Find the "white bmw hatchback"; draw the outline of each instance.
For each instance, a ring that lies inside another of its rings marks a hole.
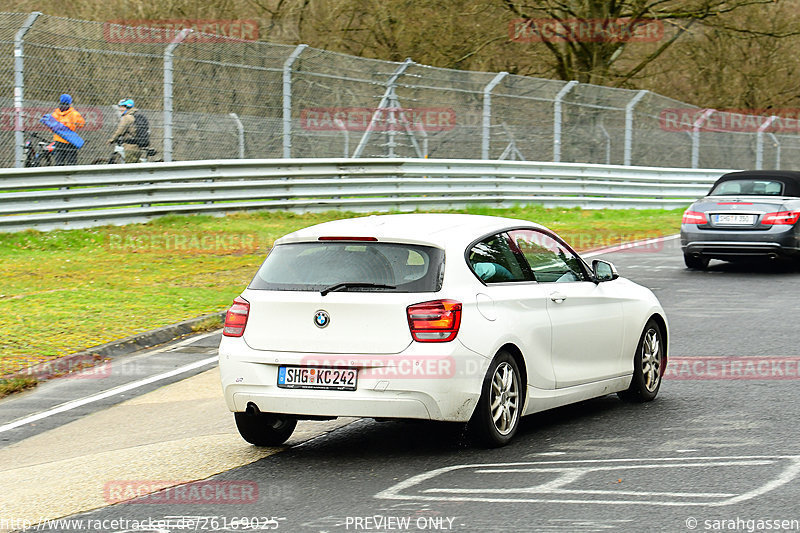
[[[618,276],[611,263],[595,260],[591,267],[558,236],[540,225],[520,220],[484,216],[449,214],[400,214],[340,220],[303,229],[278,239],[250,284],[227,312],[219,354],[223,393],[243,439],[255,445],[277,445],[289,438],[299,419],[326,419],[338,416],[419,419],[469,423],[471,431],[483,445],[499,446],[508,442],[518,429],[520,416],[616,392],[626,401],[648,401],[656,398],[667,361],[667,323],[664,311],[650,290]]]

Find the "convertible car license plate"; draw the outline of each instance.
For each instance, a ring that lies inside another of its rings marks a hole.
[[[737,214],[720,214],[715,216],[715,223],[721,225],[744,225],[753,224],[755,219],[755,215]]]
[[[279,366],[277,386],[283,388],[295,388],[337,390],[355,390],[357,381],[357,369],[345,368],[331,368],[288,366]]]

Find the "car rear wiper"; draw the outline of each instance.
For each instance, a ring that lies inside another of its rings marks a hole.
[[[365,288],[388,289],[396,289],[396,286],[391,285],[363,282],[341,282],[327,287],[320,292],[321,296],[324,296],[329,293],[352,288]]]

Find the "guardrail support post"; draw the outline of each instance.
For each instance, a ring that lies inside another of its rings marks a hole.
[[[179,32],[166,48],[164,53],[163,98],[163,156],[164,162],[171,162],[173,153],[173,58],[174,52],[177,47],[192,30],[185,28]]]
[[[625,111],[625,123],[624,130],[625,134],[624,145],[624,165],[631,166],[632,156],[633,121],[633,113],[635,107],[648,92],[647,90],[640,90],[637,93],[626,106]]]
[[[716,110],[714,109],[706,109],[703,113],[694,123],[692,129],[692,168],[698,168],[699,160],[699,132],[701,127]]]
[[[372,115],[371,119],[352,156],[354,158],[360,157],[368,142],[375,125],[382,111],[386,106],[390,98],[394,95],[395,85],[397,80],[413,62],[410,58],[407,58],[395,71],[386,83],[387,87],[379,103],[378,107]]]
[[[486,86],[483,91],[482,135],[482,143],[481,158],[488,161],[490,153],[490,137],[491,115],[491,93],[496,86],[508,75],[508,72],[504,71],[497,74]]]
[[[553,151],[553,162],[560,162],[561,156],[562,113],[562,99],[571,91],[573,87],[579,83],[578,81],[574,80],[567,83],[557,94],[554,101],[554,128]]]
[[[23,45],[24,37],[35,21],[42,12],[33,12],[28,17],[15,35],[14,44],[14,116],[13,120],[15,136],[15,168],[22,168],[24,165],[24,134],[23,127],[24,123],[23,119],[24,91],[24,64]]]
[[[772,124],[777,117],[773,115],[768,118],[757,130],[756,149],[756,153],[755,170],[762,170],[763,166],[763,137],[764,133]]]
[[[230,115],[233,120],[235,124],[237,129],[238,145],[239,149],[238,151],[239,155],[239,159],[245,159],[245,138],[243,125],[241,121],[236,113],[230,113]]]
[[[283,70],[283,158],[291,158],[291,136],[292,124],[291,120],[292,104],[292,68],[294,63],[308,45],[304,44],[300,44],[293,51],[284,63]]]

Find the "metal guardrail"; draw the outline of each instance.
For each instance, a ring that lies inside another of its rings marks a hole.
[[[126,165],[100,165],[27,169],[0,169],[0,231],[15,231],[34,228],[43,230],[141,222],[166,214],[221,213],[242,209],[306,211],[346,210],[351,211],[403,211],[460,208],[471,204],[498,207],[535,203],[550,207],[617,208],[678,208],[703,195],[724,170],[506,161],[407,159],[341,159],[318,159],[218,160]]]

